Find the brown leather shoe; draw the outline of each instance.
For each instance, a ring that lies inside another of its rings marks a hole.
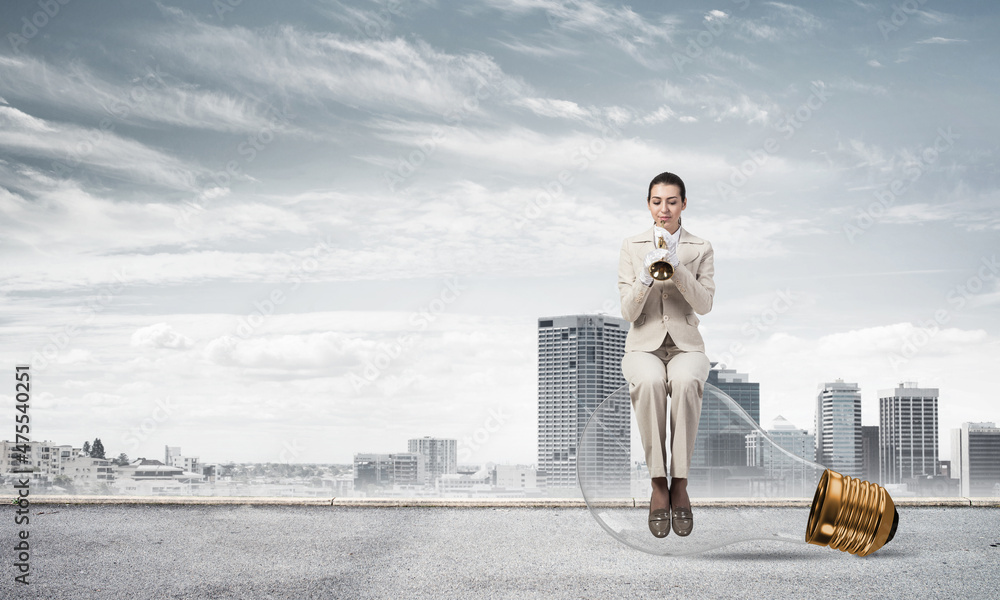
[[[658,538],[664,538],[669,534],[671,526],[671,509],[657,509],[650,511],[648,522],[649,529],[654,536]]]
[[[689,536],[693,528],[693,515],[690,507],[685,508],[673,508],[672,523],[674,532],[679,536]]]

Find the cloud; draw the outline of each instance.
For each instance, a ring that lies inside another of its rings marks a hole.
[[[62,354],[60,354],[56,361],[61,364],[89,363],[94,363],[98,362],[91,351],[78,348],[74,348]]]
[[[0,145],[10,154],[53,161],[53,168],[62,173],[71,172],[82,165],[99,173],[141,183],[153,184],[173,189],[191,191],[196,190],[198,178],[207,175],[207,171],[163,152],[116,134],[112,128],[85,128],[73,124],[39,119],[11,106],[0,106]]]
[[[876,145],[869,144],[859,139],[849,139],[846,143],[842,141],[838,141],[836,150],[841,153],[852,157],[858,161],[854,166],[876,167],[884,171],[889,169],[893,166],[889,162],[889,157],[884,149]]]
[[[889,92],[888,88],[884,85],[864,83],[857,81],[850,77],[846,77],[833,82],[828,86],[834,90],[840,90],[864,94],[874,96],[886,96]],[[880,64],[872,66],[882,66]]]
[[[682,83],[677,80],[666,80],[660,91],[661,97],[675,107],[685,107],[685,111],[696,117],[720,122],[733,120],[749,124],[768,124],[775,115],[779,114],[779,107],[765,95],[754,96],[741,85],[725,77],[703,74]]]
[[[638,119],[638,122],[644,125],[651,125],[661,123],[669,120],[677,114],[667,105],[661,105],[657,110]]]
[[[944,44],[965,43],[969,40],[961,39],[948,38],[936,36],[927,39],[921,40],[915,43],[922,44]]]
[[[0,207],[6,217],[0,224],[0,234],[13,247],[23,246],[44,257],[74,257],[74,262],[48,261],[34,275],[43,276],[47,271],[65,272],[67,285],[88,267],[75,262],[82,256],[119,255],[131,251],[146,255],[153,249],[163,252],[166,247],[178,252],[186,252],[203,245],[215,246],[223,242],[259,239],[267,233],[287,233],[309,236],[316,223],[289,207],[244,199],[226,200],[228,189],[208,188],[197,194],[191,204],[171,203],[160,198],[145,199],[135,193],[127,200],[109,198],[82,189],[82,182],[71,178],[58,179],[21,164],[0,162]]]
[[[283,371],[311,370],[322,368],[352,366],[358,363],[357,356],[362,350],[373,348],[375,344],[364,339],[346,335],[338,332],[329,331],[320,333],[300,334],[270,335],[245,339],[228,335],[207,342],[204,351],[205,357],[218,365],[235,366]]]
[[[721,155],[688,148],[681,149],[662,144],[656,136],[645,132],[649,137],[628,137],[617,128],[546,133],[517,124],[497,128],[467,126],[444,129],[434,145],[434,162],[430,161],[414,176],[426,187],[433,178],[454,172],[456,168],[473,168],[487,164],[492,173],[503,173],[514,178],[515,184],[509,187],[523,189],[527,195],[517,200],[515,206],[524,206],[547,185],[564,187],[563,193],[576,196],[614,183],[614,190],[627,181],[635,181],[635,172],[656,173],[663,171],[663,165],[670,164],[675,171],[711,181],[728,172],[727,164]],[[403,123],[384,121],[379,124],[379,137],[406,148],[419,148],[421,143],[432,138],[436,124],[415,122]],[[567,184],[559,183],[562,172],[573,181]],[[396,162],[386,161],[382,165],[392,169]],[[782,161],[774,159],[776,168]],[[437,165],[447,167],[444,172]]]
[[[820,27],[821,23],[819,19],[801,7],[779,2],[768,2],[766,5],[776,8],[777,11],[786,22],[802,29],[802,33],[808,33]]]
[[[199,85],[183,82],[183,75],[164,72],[158,63],[142,67],[136,77],[122,76],[121,81],[109,81],[77,60],[64,64],[53,64],[39,58],[25,55],[0,61],[0,78],[9,97],[20,101],[59,107],[90,115],[96,122],[105,119],[114,124],[145,122],[179,127],[229,132],[257,132],[263,129],[289,131],[291,125],[284,110],[250,96],[203,89]]]
[[[6,291],[47,291],[90,289],[110,285],[119,286],[117,274],[124,273],[125,286],[167,285],[178,286],[212,281],[274,283],[288,292],[300,285],[305,278],[311,281],[330,281],[380,278],[386,275],[376,269],[379,259],[391,260],[394,254],[391,248],[378,252],[342,249],[316,256],[316,250],[298,248],[293,250],[284,249],[271,252],[227,251],[154,252],[146,254],[127,254],[90,257],[84,261],[21,260],[22,268],[8,275],[0,288]],[[398,269],[403,272],[408,268],[421,269],[418,259],[408,257]],[[315,271],[306,271],[306,265],[313,266],[310,260],[315,260]]]
[[[717,215],[712,219],[701,222],[698,227],[699,235],[711,241],[716,252],[716,256],[723,256],[737,260],[750,260],[789,255],[793,253],[793,246],[790,242],[794,237],[821,234],[821,229],[808,220],[789,216],[776,212],[756,211],[750,214],[732,215]]]
[[[764,5],[771,9],[766,15],[755,19],[735,19],[739,31],[752,41],[778,42],[802,37],[811,34],[822,27],[822,23],[819,18],[803,8],[779,2],[769,2]]]
[[[581,56],[584,54],[583,50],[571,48],[566,45],[551,43],[546,43],[532,44],[517,39],[510,41],[497,41],[498,44],[512,51],[522,54],[535,57],[548,59],[577,56]]]
[[[913,203],[909,204],[897,204],[888,208],[882,218],[886,223],[907,224],[943,221],[948,221],[954,218],[955,212],[951,207],[921,203]]]
[[[141,348],[154,348],[178,350],[186,350],[192,348],[194,344],[192,340],[176,331],[165,321],[136,330],[131,337],[131,346]]]
[[[592,119],[594,115],[593,111],[589,109],[584,109],[574,102],[570,101],[544,98],[520,98],[513,101],[514,105],[526,108],[535,114],[540,116],[571,119],[572,120],[587,121]]]
[[[507,14],[522,15],[536,11],[544,13],[553,31],[562,34],[579,36],[592,44],[596,41],[606,40],[624,52],[639,64],[652,68],[659,68],[666,64],[666,60],[658,56],[658,49],[661,44],[670,42],[680,20],[671,16],[663,16],[657,21],[648,20],[628,7],[609,7],[599,3],[586,0],[570,2],[555,0],[543,0],[539,2],[527,2],[523,0],[487,0],[490,6]]]
[[[461,110],[463,103],[486,91],[497,97],[506,89],[517,90],[521,84],[504,74],[492,58],[482,53],[455,55],[438,50],[419,38],[412,41],[401,37],[382,39],[357,39],[334,33],[306,31],[285,24],[266,30],[253,30],[237,26],[221,27],[191,19],[175,27],[146,34],[137,42],[151,46],[184,67],[189,77],[205,77],[248,84],[260,89],[308,99],[331,99],[347,106],[362,107],[368,112],[387,111],[438,117]]]

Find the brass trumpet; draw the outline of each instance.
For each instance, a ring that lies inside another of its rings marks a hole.
[[[674,273],[673,266],[665,260],[660,260],[652,263],[649,267],[649,273],[652,278],[656,280],[663,281],[670,279]],[[658,248],[662,249],[667,247],[666,241],[663,237],[658,237]]]

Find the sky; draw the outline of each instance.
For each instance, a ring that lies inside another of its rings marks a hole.
[[[411,437],[458,438],[460,462],[535,463],[537,448],[537,319],[548,315],[621,313],[616,280],[621,240],[650,227],[645,198],[649,181],[663,170],[680,174],[688,188],[683,227],[714,245],[717,289],[712,311],[700,319],[709,358],[760,382],[762,424],[780,416],[811,431],[818,389],[839,378],[861,386],[864,425],[878,424],[878,392],[908,381],[940,389],[941,459],[950,458],[950,430],[967,421],[1000,421],[995,372],[1000,362],[1000,197],[997,101],[1000,10],[991,2],[636,2],[626,5],[590,0],[205,2],[138,2],[5,2],[0,9],[0,356],[6,369],[32,364],[31,438],[76,445],[100,436],[109,454],[161,458],[168,443],[204,461],[350,462],[356,452],[404,452]],[[13,416],[12,378],[0,398]]]

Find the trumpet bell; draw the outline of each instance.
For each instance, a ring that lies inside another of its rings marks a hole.
[[[656,261],[649,266],[649,273],[652,278],[656,280],[663,281],[670,279],[674,273],[674,269],[670,263],[666,261]]]
[[[670,279],[674,273],[673,266],[665,260],[661,260],[652,263],[649,268],[649,273],[652,278],[656,280],[663,281]],[[665,238],[658,238],[657,245],[660,249],[666,248],[667,244]]]

